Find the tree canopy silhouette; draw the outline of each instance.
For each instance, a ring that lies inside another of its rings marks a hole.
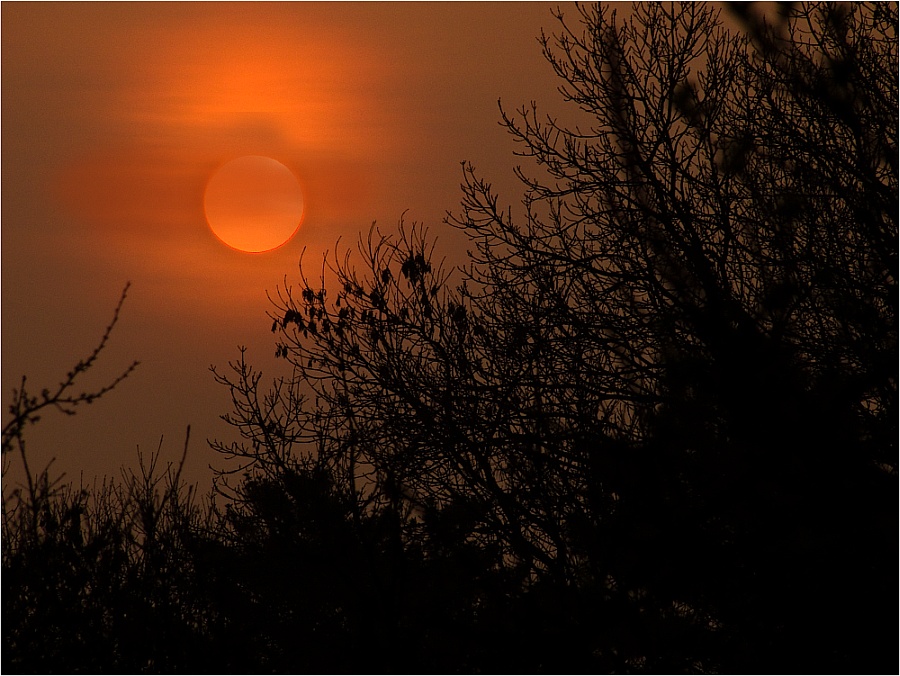
[[[745,30],[729,31],[711,5],[642,3],[625,19],[603,4],[583,7],[540,40],[566,102],[580,109],[578,126],[540,115],[536,103],[501,115],[527,163],[517,171],[524,190],[521,209],[504,208],[488,182],[464,163],[461,208],[446,219],[472,242],[468,266],[448,270],[424,226],[402,223],[394,233],[372,228],[356,249],[327,260],[334,286],[307,276],[276,291],[270,313],[277,351],[291,373],[269,386],[243,356],[214,375],[232,393],[233,411],[224,418],[242,434],[241,443],[212,442],[227,460],[216,485],[229,504],[203,519],[182,499],[162,530],[181,564],[176,595],[162,596],[145,612],[167,620],[173,647],[194,644],[217,668],[272,671],[761,672],[888,672],[896,670],[897,431],[897,5],[778,5],[779,14],[762,20],[741,5],[734,10]],[[161,668],[191,659],[174,647],[154,663]],[[157,581],[172,564],[159,563],[134,579]],[[178,496],[177,475],[163,495]]]
[[[436,531],[452,526],[465,540],[498,549],[503,565],[521,568],[532,582],[589,588],[599,601],[581,619],[604,625],[605,606],[633,608],[625,665],[705,664],[711,635],[733,668],[857,668],[864,655],[878,655],[893,630],[875,610],[893,611],[883,589],[893,587],[896,544],[896,401],[897,131],[896,6],[785,5],[783,16],[767,23],[746,15],[746,35],[726,31],[710,6],[641,4],[623,21],[607,6],[582,7],[576,24],[560,14],[560,34],[541,38],[546,57],[560,78],[562,95],[590,118],[590,124],[571,128],[529,106],[501,118],[532,165],[517,172],[525,187],[523,214],[508,211],[470,165],[465,165],[462,210],[447,220],[470,236],[472,261],[457,287],[433,257],[433,245],[421,227],[402,227],[396,236],[373,231],[361,244],[362,274],[343,258],[331,263],[339,284],[333,299],[308,279],[280,291],[272,315],[279,353],[296,369],[259,408],[256,380],[242,363],[232,387],[242,396],[239,422],[253,446],[239,451],[257,467],[272,467],[304,447],[331,470],[362,512],[380,503],[402,510]],[[658,624],[682,627],[660,638]]]

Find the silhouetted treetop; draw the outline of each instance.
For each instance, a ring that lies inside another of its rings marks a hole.
[[[589,587],[609,599],[628,599],[656,622],[687,623],[699,643],[636,648],[633,664],[690,653],[715,626],[736,664],[761,664],[779,654],[816,650],[823,661],[851,659],[834,641],[848,628],[834,617],[866,612],[855,586],[886,572],[875,555],[897,539],[886,507],[896,495],[897,50],[895,5],[798,5],[765,22],[745,13],[746,34],[727,31],[710,5],[646,3],[622,21],[610,6],[581,6],[574,20],[559,13],[559,32],[540,41],[566,100],[580,108],[579,127],[541,116],[535,103],[501,117],[529,164],[517,171],[525,189],[521,214],[508,210],[469,164],[465,164],[462,209],[447,220],[470,236],[474,249],[460,286],[433,262],[432,245],[423,228],[402,225],[396,236],[373,230],[361,244],[363,275],[343,257],[331,264],[339,282],[333,301],[303,278],[299,295],[282,289],[272,312],[279,353],[296,369],[290,388],[315,392],[304,412],[309,452],[341,476],[363,511],[383,502],[426,524],[456,514],[467,540],[501,548],[504,564],[530,571],[532,579]],[[843,565],[857,582],[824,595],[821,590]],[[871,648],[880,632],[855,629],[854,637]]]

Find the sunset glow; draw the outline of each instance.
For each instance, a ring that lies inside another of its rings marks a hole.
[[[0,673],[34,673],[586,673],[893,673],[898,501],[897,322],[900,83],[900,3],[480,2],[59,2],[0,2],[2,75],[0,303],[3,621]]]
[[[296,178],[287,167],[273,159],[262,156],[245,156],[230,161],[216,171],[207,185],[204,197],[204,210],[211,229],[218,238],[230,247],[249,253],[265,252],[281,246],[292,238],[300,226],[304,204],[302,192]]]
[[[57,458],[54,468],[73,476],[116,475],[137,449],[176,446],[190,423],[193,433],[186,474],[205,481],[216,458],[203,441],[229,431],[219,418],[228,404],[207,369],[234,358],[237,345],[246,345],[257,363],[272,354],[267,294],[294,278],[301,255],[315,268],[327,252],[348,247],[374,223],[390,229],[402,215],[434,227],[454,262],[465,260],[465,243],[441,219],[459,204],[460,160],[471,160],[496,177],[494,186],[511,195],[515,183],[506,135],[497,124],[497,101],[553,100],[557,85],[534,40],[551,17],[549,4],[289,3],[3,3],[3,389],[8,395],[26,373],[30,382],[51,385],[94,345],[124,284],[131,284],[120,327],[110,344],[109,363],[142,361],[134,380],[84,414],[35,427],[33,443],[35,467]],[[255,155],[263,174],[231,180],[219,203],[213,198],[230,162]]]

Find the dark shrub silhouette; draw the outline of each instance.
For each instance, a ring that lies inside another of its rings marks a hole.
[[[139,456],[139,470],[123,472],[122,480],[97,482],[91,487],[75,487],[51,476],[50,465],[35,474],[29,465],[25,431],[46,412],[56,410],[72,416],[78,408],[108,394],[135,370],[136,361],[97,390],[77,392],[82,374],[95,367],[117,323],[127,291],[127,286],[99,343],[87,358],[79,361],[55,389],[46,388],[37,396],[28,391],[25,377],[13,396],[9,420],[3,428],[4,475],[14,455],[24,471],[24,487],[10,487],[4,478],[2,563],[3,603],[3,671],[40,673],[170,671],[202,660],[205,631],[202,601],[196,594],[188,546],[204,533],[204,515],[180,477],[182,463],[159,468],[160,450],[148,457]]]

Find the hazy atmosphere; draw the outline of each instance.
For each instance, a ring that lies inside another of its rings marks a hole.
[[[2,672],[8,673],[883,673],[897,671],[898,434],[898,3],[660,3],[557,5],[538,3],[2,3],[2,383],[3,393]]]
[[[6,398],[24,374],[33,388],[53,387],[97,343],[126,282],[132,282],[118,327],[89,381],[99,383],[136,359],[142,364],[116,392],[69,418],[50,411],[30,433],[33,456],[73,475],[113,474],[136,458],[135,449],[154,450],[164,435],[164,451],[179,455],[186,425],[193,426],[188,465],[192,476],[207,478],[203,468],[217,461],[204,439],[232,434],[217,418],[230,408],[227,393],[215,384],[207,368],[235,359],[239,343],[264,370],[274,352],[266,296],[287,276],[294,282],[301,250],[312,268],[340,237],[349,246],[375,222],[391,230],[406,210],[406,220],[425,222],[440,239],[442,254],[464,261],[466,242],[441,220],[460,204],[461,161],[469,160],[517,204],[512,140],[499,125],[498,98],[512,109],[536,99],[552,108],[559,99],[554,75],[540,54],[539,31],[552,23],[551,3],[359,4],[303,3],[3,3],[2,384]],[[203,214],[203,189],[216,166],[242,155],[268,155],[289,167],[301,181],[307,204],[302,229],[286,246],[253,256],[226,248],[212,235]]]

